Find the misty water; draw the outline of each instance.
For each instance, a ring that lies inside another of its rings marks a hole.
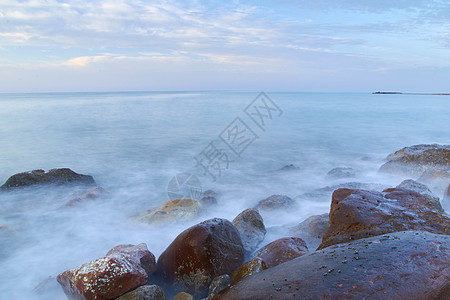
[[[395,186],[405,178],[381,175],[377,172],[385,157],[390,153],[406,146],[425,143],[449,144],[450,98],[445,96],[377,95],[358,93],[266,93],[277,107],[261,128],[244,110],[259,94],[251,92],[155,92],[143,93],[0,94],[0,180],[2,185],[12,174],[35,169],[70,168],[79,173],[91,175],[108,193],[99,199],[84,201],[72,207],[66,207],[65,203],[77,194],[77,190],[61,187],[34,187],[0,194],[0,224],[8,229],[0,232],[0,295],[9,299],[65,299],[65,295],[54,279],[42,282],[68,269],[103,256],[115,245],[146,243],[150,251],[157,257],[181,231],[203,220],[213,217],[232,219],[241,211],[274,194],[282,194],[297,199],[297,209],[281,212],[262,212],[268,233],[264,244],[282,236],[286,229],[315,214],[328,213],[331,199],[327,197],[306,198],[299,196],[318,188],[351,181]],[[213,189],[217,194],[218,204],[196,219],[182,224],[153,225],[139,224],[130,221],[130,216],[159,205],[168,200],[168,182],[179,173],[189,173],[200,179],[202,190]],[[253,139],[238,155],[219,137],[237,117],[253,132]],[[211,142],[228,158],[227,166],[222,160],[221,174],[215,173],[215,180],[197,164],[196,160]],[[335,167],[351,167],[358,173],[355,178],[332,179],[325,174]],[[299,169],[288,171],[279,171],[284,165],[294,164]],[[40,289],[33,291],[41,283]]]

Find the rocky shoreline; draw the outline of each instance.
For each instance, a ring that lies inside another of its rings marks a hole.
[[[444,299],[450,297],[450,218],[448,214],[450,198],[450,145],[432,144],[406,147],[388,155],[379,172],[407,179],[395,187],[350,182],[304,194],[300,198],[312,197],[316,193],[331,196],[330,214],[312,216],[289,230],[289,234],[265,245],[266,230],[260,211],[295,210],[296,200],[284,195],[272,195],[240,213],[232,221],[218,218],[209,219],[188,228],[177,236],[157,260],[144,242],[138,245],[117,245],[102,257],[62,272],[56,278],[69,299],[318,299],[329,298],[358,299],[365,298],[388,299]],[[91,176],[78,174],[69,169],[55,169],[48,171],[38,170],[12,175],[0,189],[0,193],[38,185],[73,185],[78,187],[78,192],[65,206],[72,206],[99,198],[108,193],[97,185]],[[129,221],[160,226],[170,223],[178,223],[197,218],[211,206],[218,205],[214,191],[206,191],[200,200],[188,199],[171,200],[159,206],[130,217]],[[353,177],[355,172],[347,167],[329,171],[328,176]]]

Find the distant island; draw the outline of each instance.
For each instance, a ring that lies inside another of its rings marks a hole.
[[[395,94],[412,95],[450,95],[450,93],[407,93],[401,92],[383,91],[379,91],[371,93],[374,94]]]

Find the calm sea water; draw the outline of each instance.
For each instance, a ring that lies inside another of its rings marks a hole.
[[[51,279],[36,293],[32,290],[49,276],[54,276],[67,269],[105,255],[116,244],[145,242],[157,257],[182,230],[202,220],[212,217],[234,218],[240,211],[253,206],[260,200],[273,194],[283,194],[293,197],[325,186],[350,181],[346,179],[330,179],[325,174],[334,167],[353,167],[359,176],[350,180],[355,181],[397,185],[403,178],[380,176],[377,171],[386,155],[405,146],[423,143],[449,144],[450,98],[445,96],[383,95],[341,93],[267,93],[265,108],[257,93],[222,92],[145,93],[1,94],[0,99],[0,181],[4,182],[12,174],[29,170],[68,167],[77,172],[94,176],[97,183],[109,192],[103,199],[86,202],[71,208],[63,207],[69,193],[56,188],[27,189],[19,192],[0,194],[0,225],[8,226],[8,232],[0,232],[0,294],[11,299],[66,299],[61,288]],[[219,204],[197,219],[185,224],[160,226],[138,225],[128,221],[130,216],[168,201],[168,183],[178,173],[190,173],[198,178],[203,190],[212,189],[218,193]],[[299,209],[281,214],[263,214],[267,228],[280,228],[299,223],[310,215],[329,212],[330,199],[303,199],[298,203]],[[206,164],[214,153],[216,159],[207,174],[194,158]],[[276,171],[289,163],[300,168],[290,172]],[[275,230],[267,236],[266,243],[278,237]],[[260,116],[254,114],[252,103],[259,107]]]

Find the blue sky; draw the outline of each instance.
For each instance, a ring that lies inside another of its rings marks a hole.
[[[94,91],[211,90],[366,92],[378,90],[389,90],[419,92],[450,92],[450,1],[434,0],[376,0],[220,1],[150,1],[116,0],[92,1],[70,0],[65,1],[45,0],[18,1],[2,0],[0,6],[0,92]]]

